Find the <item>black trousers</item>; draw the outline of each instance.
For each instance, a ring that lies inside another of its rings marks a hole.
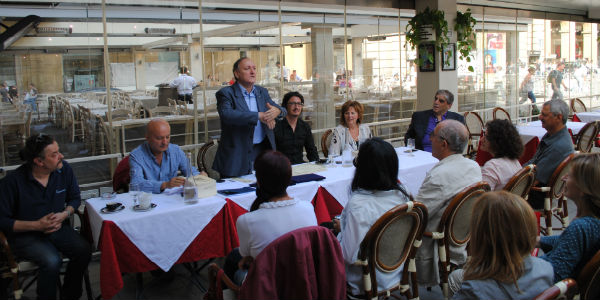
[[[188,103],[193,103],[192,94],[179,94],[178,96],[178,100],[184,101]]]

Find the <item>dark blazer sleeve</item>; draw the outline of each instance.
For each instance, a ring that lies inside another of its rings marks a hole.
[[[458,113],[449,111],[447,117],[449,119],[451,119],[459,121],[464,124],[465,124],[465,120],[463,115],[459,114]]]

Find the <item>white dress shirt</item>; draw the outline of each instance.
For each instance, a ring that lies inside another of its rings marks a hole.
[[[180,76],[179,76],[173,80],[170,84],[171,87],[176,87],[179,95],[181,95],[192,94],[192,90],[196,85],[196,81],[193,77],[186,74],[180,74]]]
[[[436,231],[443,213],[452,198],[466,187],[482,180],[481,170],[479,166],[475,161],[465,158],[460,154],[454,154],[443,159],[439,162],[428,172],[415,200],[424,203],[428,210],[428,220],[426,231],[431,232]],[[417,252],[416,258],[418,283],[424,286],[435,286],[439,284],[438,256],[437,245],[432,239],[424,236],[422,241],[422,245]],[[466,259],[466,251],[464,247],[451,247],[449,255],[450,261],[459,265],[464,263]]]
[[[346,266],[346,276],[348,285],[350,286],[354,295],[359,295],[364,293],[362,274],[362,266],[352,265],[357,260],[360,244],[371,227],[383,214],[397,205],[402,204],[408,201],[407,197],[399,191],[395,190],[385,191],[369,191],[360,189],[353,192],[351,198],[341,214],[340,226],[341,230],[338,236],[342,250]],[[403,268],[402,267],[394,272],[389,273],[377,270],[376,275],[379,290],[389,289],[400,281]]]
[[[272,202],[267,202],[260,205],[258,210],[241,215],[237,220],[236,225],[240,244],[239,251],[242,256],[250,256],[255,257],[267,246],[274,240],[287,233],[300,228],[318,225],[312,204],[307,201],[299,201],[295,199]]]

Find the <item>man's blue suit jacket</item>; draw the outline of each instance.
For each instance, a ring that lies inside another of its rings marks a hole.
[[[258,120],[258,113],[250,111],[242,93],[240,86],[237,82],[232,85],[221,89],[216,93],[217,103],[217,109],[219,114],[221,127],[221,135],[215,159],[212,168],[217,171],[223,176],[227,176],[234,177],[249,174],[253,169],[251,157],[253,146],[253,142],[254,130]],[[269,95],[267,89],[255,85],[255,94],[259,112],[263,112],[267,111],[266,103],[278,107],[281,111],[280,118],[286,115],[286,110],[274,102]],[[275,139],[273,130],[268,129],[267,125],[261,122],[261,125],[270,143],[273,150],[275,150]]]
[[[409,137],[415,139],[415,148],[423,151],[423,146],[422,142],[426,132],[428,126],[429,118],[433,113],[433,109],[422,111],[418,111],[413,113],[410,125],[405,135],[405,143]],[[463,116],[457,113],[451,111],[447,111],[446,119],[451,119],[459,121],[464,124],[465,120]]]

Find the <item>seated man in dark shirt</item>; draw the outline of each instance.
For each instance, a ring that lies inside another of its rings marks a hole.
[[[26,162],[0,181],[0,190],[3,194],[0,201],[0,228],[7,238],[11,248],[16,256],[36,263],[39,268],[37,284],[37,299],[55,299],[58,279],[62,263],[61,254],[70,259],[65,274],[62,295],[64,299],[78,299],[82,293],[82,279],[91,257],[90,245],[75,231],[69,225],[68,219],[79,206],[81,201],[79,187],[73,171],[60,152],[57,142],[48,135],[40,134],[27,139],[25,147],[20,153],[21,159]]]
[[[464,124],[465,121],[463,116],[455,112],[449,111],[454,101],[454,96],[449,90],[438,90],[435,95],[432,109],[423,111],[418,111],[413,113],[409,127],[409,128],[405,135],[405,144],[409,138],[415,139],[415,148],[421,150],[432,152],[432,147],[431,136],[437,124],[443,120],[450,119],[459,121]]]
[[[282,102],[282,107],[286,108],[288,113],[285,117],[277,122],[274,130],[276,145],[276,149],[286,155],[292,164],[304,163],[303,156],[303,146],[306,150],[308,161],[315,161],[319,159],[317,149],[315,146],[310,126],[300,118],[304,103],[304,98],[299,92],[290,92],[284,95]]]

